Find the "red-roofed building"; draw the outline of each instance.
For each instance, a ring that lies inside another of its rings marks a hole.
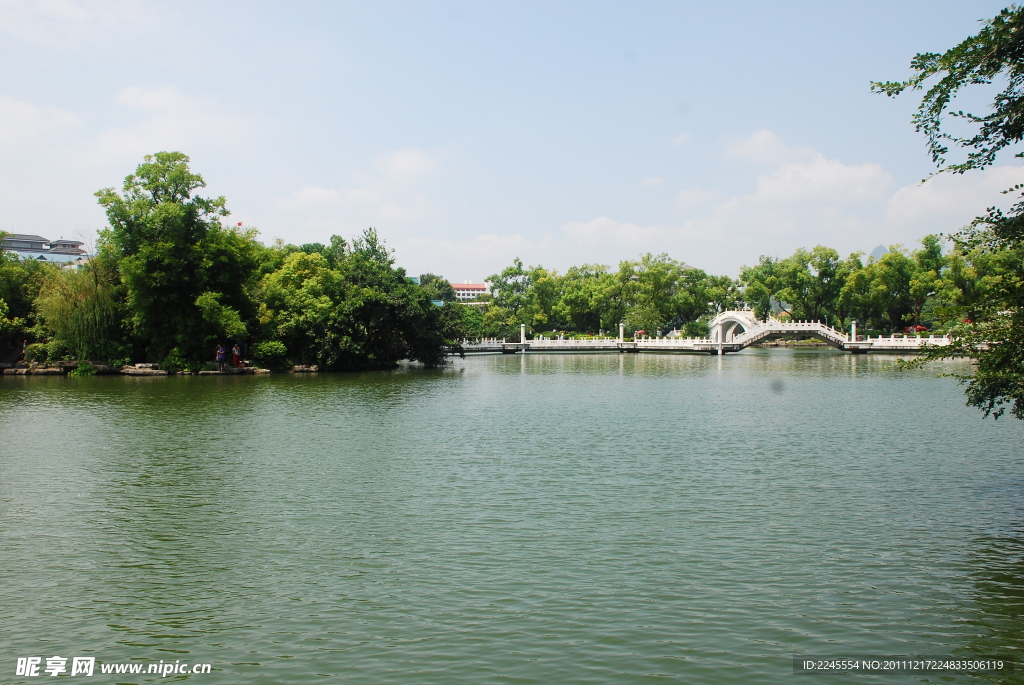
[[[487,288],[486,284],[476,284],[468,283],[451,283],[456,295],[458,301],[471,301],[480,295],[487,294]]]

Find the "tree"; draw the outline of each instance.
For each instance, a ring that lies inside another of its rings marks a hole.
[[[652,336],[660,329],[665,321],[657,306],[652,301],[641,301],[632,305],[626,314],[625,321],[627,334],[631,335],[642,330],[646,336]]]
[[[862,253],[853,253],[845,260],[843,269],[845,273],[844,283],[835,304],[835,309],[837,318],[843,327],[855,320],[867,328],[872,320],[876,319],[878,315],[877,309],[871,295],[871,271],[865,267],[861,259]]]
[[[792,256],[777,263],[778,285],[782,287],[774,294],[779,300],[789,303],[792,307],[791,315],[799,319],[821,321],[831,313],[835,319],[835,305],[844,284],[842,264],[837,252],[833,249],[818,245],[809,252],[800,248]]]
[[[121,344],[121,314],[114,280],[101,261],[71,270],[53,270],[48,276],[36,301],[36,305],[42,329],[48,332],[57,342],[72,351],[77,359],[109,361],[113,359],[122,360],[129,356],[127,348]]]
[[[190,360],[208,358],[210,340],[245,333],[236,323],[254,317],[256,305],[252,298],[261,248],[255,242],[253,232],[222,227],[219,220],[228,214],[225,199],[194,196],[195,191],[206,186],[201,176],[190,171],[188,157],[180,152],[161,152],[148,156],[125,180],[121,194],[109,187],[95,193],[107,213],[109,227],[100,233],[100,251],[113,260],[126,293],[126,304],[133,335],[137,337],[152,359],[160,360],[176,347]]]
[[[417,360],[431,366],[444,363],[446,339],[439,308],[432,304],[423,289],[410,282],[403,270],[394,267],[392,254],[371,228],[350,244],[336,236],[332,238],[332,246],[323,252],[294,252],[285,257],[281,268],[267,275],[262,282],[263,297],[259,317],[264,337],[279,340],[298,361],[317,364],[326,370],[347,370],[394,367],[401,359]]]
[[[449,281],[440,276],[429,273],[420,275],[420,286],[424,291],[429,299],[434,301],[451,302],[457,302],[457,297],[454,288]]]
[[[594,333],[603,328],[602,321],[609,309],[611,293],[615,285],[615,279],[605,265],[585,264],[578,267],[570,267],[562,280],[562,296],[558,311],[559,319],[566,322],[568,329],[581,332]]]
[[[489,284],[494,304],[498,307],[509,311],[515,316],[527,303],[527,294],[531,286],[530,278],[519,257],[514,259],[513,264],[505,269],[499,274],[494,274],[485,279]]]
[[[449,350],[462,354],[463,352],[462,341],[468,339],[478,339],[483,337],[483,314],[476,309],[458,302],[446,302],[440,309],[441,330]]]
[[[901,331],[905,326],[914,309],[914,305],[911,289],[911,283],[916,273],[916,264],[901,246],[895,244],[880,260],[871,264],[869,270],[871,278],[871,295],[877,311],[884,317],[885,327],[891,332]]]
[[[519,341],[520,331],[520,322],[514,313],[506,308],[495,305],[490,305],[483,314],[483,336],[515,341]]]
[[[34,304],[43,283],[55,267],[31,259],[26,260],[13,253],[0,251],[0,306],[4,311],[0,315],[0,349],[20,346],[22,340],[34,338],[32,330],[36,321],[36,312]]]
[[[937,312],[942,322],[958,324],[967,321],[978,320],[986,303],[991,297],[991,289],[999,287],[1002,276],[998,256],[991,251],[980,247],[969,248],[962,244],[955,244],[953,250],[947,259],[947,265],[940,276],[938,297],[940,303]]]
[[[529,268],[527,276],[530,287],[526,294],[524,305],[520,311],[520,320],[529,327],[544,330],[552,330],[564,328],[568,322],[562,314],[564,310],[560,306],[563,294],[563,278],[555,271],[536,266]]]
[[[8,338],[13,334],[17,334],[20,330],[24,322],[22,319],[16,317],[8,318],[9,310],[8,306],[4,300],[0,299],[0,337],[4,338]]]
[[[913,119],[916,130],[926,135],[929,152],[939,171],[960,174],[994,165],[1000,153],[1024,139],[1024,8],[1012,4],[982,26],[982,30],[943,53],[918,53],[910,63],[914,74],[904,82],[873,82],[872,90],[892,96],[928,87]],[[1007,212],[993,207],[954,237],[962,252],[987,251],[1003,269],[1000,280],[973,294],[981,298],[971,304],[977,317],[952,328],[953,345],[933,350],[920,361],[962,355],[976,360],[975,374],[962,376],[969,404],[998,419],[1007,409],[1019,419],[1024,419],[1024,195],[1020,184],[1003,192],[1020,194]],[[976,114],[953,108],[953,102],[969,86],[986,86],[1000,84],[985,114]],[[967,153],[958,163],[947,163],[951,145]],[[951,119],[968,134],[951,133],[944,125]]]
[[[941,241],[938,235],[929,235],[922,239],[923,248],[913,253],[914,267],[909,286],[910,298],[913,310],[913,323],[915,327],[920,326],[922,312],[929,299],[935,296],[940,285],[940,275],[947,261],[943,253]]]
[[[741,267],[740,280],[744,287],[743,296],[745,300],[753,306],[755,314],[758,318],[763,320],[773,313],[773,304],[777,303],[777,294],[783,287],[780,277],[778,260],[767,256],[761,256],[758,265],[751,267]]]

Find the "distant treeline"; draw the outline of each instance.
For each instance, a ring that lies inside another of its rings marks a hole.
[[[856,319],[862,331],[899,332],[912,325],[938,330],[977,316],[979,307],[1010,266],[1007,253],[956,244],[947,254],[939,237],[926,236],[919,249],[909,250],[896,244],[877,261],[856,253],[843,260],[834,249],[819,246],[781,258],[763,256],[756,266],[742,268],[739,279],[711,275],[665,256],[647,254],[637,260],[620,262],[617,271],[597,264],[572,267],[564,275],[541,267],[524,267],[520,261],[487,279],[491,287],[490,305],[469,324],[473,334],[512,337],[523,323],[533,331],[591,333],[616,330],[622,320],[630,334],[639,329],[651,334],[677,329],[692,337],[708,334],[708,321],[722,310],[752,307],[760,318],[771,315],[826,322],[843,329]]]
[[[856,319],[864,330],[895,332],[915,324],[937,330],[971,318],[1008,271],[1007,253],[958,244],[946,254],[938,237],[928,235],[917,250],[895,246],[877,261],[855,254],[842,260],[835,250],[820,246],[782,258],[762,257],[757,265],[743,268],[738,279],[711,275],[660,254],[620,262],[617,269],[587,263],[560,274],[539,266],[524,267],[520,260],[487,279],[492,292],[470,306],[458,303],[448,281],[425,273],[417,284],[395,265],[391,252],[371,228],[351,242],[335,235],[328,244],[263,246],[252,231],[222,226],[221,219],[228,214],[224,198],[208,199],[193,194],[206,185],[181,153],[165,152],[150,156],[125,181],[121,193],[109,188],[96,193],[110,224],[100,233],[96,257],[86,265],[71,269],[0,254],[0,347],[17,350],[25,340],[27,360],[88,359],[117,365],[144,360],[171,369],[198,368],[213,359],[216,345],[242,344],[246,356],[269,368],[295,363],[317,364],[326,369],[384,368],[406,358],[434,366],[443,362],[446,349],[465,338],[518,338],[521,323],[533,334],[552,332],[590,334],[616,330],[623,321],[629,333],[679,330],[690,336],[707,335],[709,320],[720,311],[750,306],[758,313],[824,321],[843,328]]]

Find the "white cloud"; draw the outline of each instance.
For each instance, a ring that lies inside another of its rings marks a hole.
[[[563,257],[562,244],[548,235],[535,239],[529,239],[520,234],[501,235],[492,233],[461,240],[420,237],[411,237],[396,244],[396,257],[399,263],[407,268],[412,275],[429,271],[442,274],[453,281],[469,280],[480,282],[489,275],[500,271],[511,263],[516,256],[520,256],[529,264],[551,264],[551,260]]]
[[[0,94],[0,146],[8,146],[20,143],[37,141],[40,137],[79,127],[83,122],[74,112],[47,106],[40,106],[16,100]]]
[[[436,168],[437,160],[425,151],[417,148],[405,148],[382,156],[375,160],[373,167],[388,179],[406,182],[415,182],[422,179]]]
[[[763,128],[747,137],[734,137],[726,140],[725,157],[729,159],[739,159],[762,164],[777,164],[796,161],[806,161],[814,157],[817,153],[810,148],[789,146],[774,132]]]
[[[691,137],[689,133],[684,132],[671,141],[670,145],[675,146],[679,146],[684,145],[690,141]]]
[[[353,186],[346,188],[332,188],[319,185],[307,185],[275,201],[278,206],[294,210],[329,213],[330,217],[318,215],[308,220],[334,221],[351,226],[387,225],[391,230],[397,225],[413,225],[439,221],[444,217],[422,191],[422,186],[439,167],[439,156],[417,148],[406,148],[379,155],[373,159],[368,168],[351,172]]]
[[[376,216],[377,221],[383,223],[390,223],[399,222],[410,223],[428,220],[436,220],[441,218],[441,214],[434,207],[427,198],[421,195],[417,195],[405,201],[390,201],[383,204],[377,209]]]
[[[837,160],[829,160],[816,153],[810,162],[784,164],[771,173],[760,176],[757,181],[756,192],[749,199],[756,202],[840,202],[870,200],[881,200],[896,182],[880,165],[869,163],[848,166]]]
[[[353,206],[370,203],[379,199],[379,195],[375,191],[365,188],[355,188],[341,191],[314,185],[308,185],[292,193],[278,201],[279,206],[290,209],[308,209],[313,208]]]
[[[711,189],[683,189],[678,192],[675,197],[676,207],[682,210],[686,210],[698,207],[706,204],[721,197],[721,192]]]
[[[645,229],[635,223],[619,222],[602,216],[587,222],[571,222],[562,226],[562,232],[577,245],[585,247],[592,247],[610,243],[631,248],[643,244],[654,229],[649,228]]]
[[[142,117],[132,125],[110,127],[101,132],[87,151],[85,157],[88,162],[103,164],[133,160],[158,150],[183,150],[202,146],[223,149],[242,144],[256,129],[255,123],[228,110],[212,99],[193,97],[171,87],[146,88],[128,87],[118,93],[114,101],[125,108],[141,113]]]
[[[686,188],[675,193],[675,210],[685,213],[685,221],[641,223],[602,216],[586,221],[568,222],[562,226],[558,244],[569,245],[570,262],[595,261],[607,263],[642,252],[665,252],[712,272],[736,275],[740,265],[754,263],[761,254],[787,255],[800,246],[829,245],[843,254],[872,248],[878,244],[914,244],[927,233],[955,231],[994,202],[1010,200],[998,192],[1020,181],[1024,174],[1018,167],[998,167],[979,174],[961,176],[941,175],[924,184],[900,185],[882,166],[872,163],[847,164],[806,147],[788,145],[773,132],[767,130],[733,140],[725,152],[727,158],[746,164],[755,175],[749,193],[725,193],[715,188]]]
[[[951,232],[968,223],[975,217],[983,213],[986,208],[994,205],[1004,207],[1014,201],[1015,195],[1001,195],[1002,191],[1024,181],[1024,173],[1018,166],[1000,166],[964,175],[939,174],[922,183],[902,187],[891,196],[886,205],[886,220],[893,225],[914,225],[929,233]]]
[[[664,183],[664,179],[659,177],[646,177],[641,179],[640,183],[644,186],[649,187],[661,187]]]
[[[132,35],[150,23],[143,4],[137,0],[0,0],[0,32],[13,38],[55,49],[66,50],[80,48],[83,44],[100,45],[113,33],[123,35]]]
[[[147,88],[133,87],[128,87],[120,91],[115,98],[115,102],[121,105],[135,109],[150,110],[158,111],[179,109],[190,104],[185,96],[172,87]]]
[[[742,263],[755,263],[760,254],[788,254],[798,247],[825,243],[845,252],[868,248],[891,239],[894,233],[882,218],[885,202],[899,190],[893,178],[878,164],[846,164],[806,148],[789,146],[771,131],[763,131],[741,140],[737,139],[728,153],[731,158],[747,164],[754,173],[748,193],[727,193],[717,188],[685,188],[674,193],[675,211],[685,212],[685,220],[643,223],[606,215],[584,220],[567,222],[539,240],[528,240],[518,234],[443,241],[416,238],[402,243],[399,254],[415,263],[435,264],[451,271],[450,264],[472,264],[472,268],[491,273],[518,255],[526,262],[563,270],[570,265],[586,262],[610,264],[647,252],[665,253],[711,272],[736,276]]]

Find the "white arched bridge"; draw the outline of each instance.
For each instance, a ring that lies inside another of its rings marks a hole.
[[[674,337],[654,338],[642,337],[627,342],[624,335],[624,324],[620,324],[618,338],[599,338],[582,340],[562,339],[526,339],[525,326],[521,327],[520,341],[516,342],[494,340],[464,343],[463,347],[466,352],[500,352],[511,353],[532,351],[555,352],[615,351],[624,352],[657,351],[698,352],[716,354],[735,352],[764,341],[778,338],[813,337],[841,350],[857,353],[864,353],[872,351],[914,353],[928,346],[941,346],[949,344],[950,340],[946,335],[916,336],[881,336],[873,337],[857,336],[855,323],[848,334],[817,321],[797,321],[781,320],[770,317],[763,321],[757,319],[752,311],[725,311],[710,321],[710,336],[706,338],[692,338]]]

